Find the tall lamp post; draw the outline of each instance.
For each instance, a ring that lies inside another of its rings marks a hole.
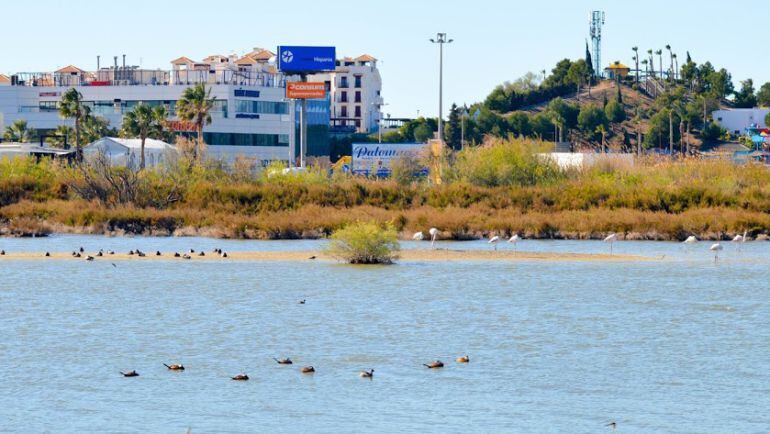
[[[439,100],[438,123],[438,139],[443,141],[443,126],[442,122],[443,112],[443,45],[452,43],[454,39],[447,39],[447,33],[437,33],[436,39],[430,39],[430,42],[439,45],[440,62],[439,63]]]

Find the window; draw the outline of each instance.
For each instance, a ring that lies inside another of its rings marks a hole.
[[[288,146],[289,140],[289,136],[285,134],[250,134],[228,133],[204,133],[204,140],[209,144],[213,146]]]
[[[344,118],[348,117],[347,106],[342,106],[341,108],[341,112],[340,116]]]
[[[362,86],[362,76],[358,75],[353,79],[355,80],[354,83],[355,88],[361,88]]]
[[[340,88],[348,88],[348,81],[347,76],[341,76],[340,81]]]
[[[39,110],[42,112],[58,111],[58,102],[54,101],[40,101],[39,104]]]
[[[355,102],[357,103],[361,103],[361,91],[356,91],[355,94]]]
[[[262,101],[240,100],[235,100],[236,113],[259,114],[288,114],[288,104],[284,102]]]
[[[348,102],[347,93],[346,91],[342,91],[340,94],[340,102]]]
[[[257,98],[261,95],[259,91],[249,90],[236,89],[234,92],[234,96],[237,97],[246,97]]]
[[[361,116],[361,108],[360,106],[356,106],[355,109],[355,117],[360,118]]]

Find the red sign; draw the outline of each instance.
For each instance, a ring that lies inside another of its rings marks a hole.
[[[286,85],[286,98],[293,99],[322,99],[326,97],[326,93],[325,84],[322,82],[288,82]]]
[[[59,96],[59,92],[40,92],[39,95],[39,97],[57,97]]]
[[[178,132],[195,132],[197,129],[195,124],[191,122],[178,120],[168,120],[167,125],[168,129]]]

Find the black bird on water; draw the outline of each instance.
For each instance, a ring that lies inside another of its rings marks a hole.
[[[86,261],[94,261],[94,257],[89,255],[89,256],[86,257]]]
[[[292,360],[289,358],[285,358],[281,359],[273,358],[278,364],[283,365],[289,365],[293,364]]]
[[[314,260],[318,258],[314,255],[308,258],[310,260]]]
[[[45,255],[45,257],[49,257],[51,256],[50,252],[46,252]]]
[[[4,256],[6,254],[5,250],[0,250],[0,256]]]
[[[248,375],[244,373],[245,374],[239,374],[230,378],[233,380],[238,381],[245,381],[249,380],[249,376]]]
[[[617,432],[616,431],[617,423],[613,421],[604,426],[611,427],[613,433]]]
[[[161,252],[160,251],[156,251],[156,256],[162,256]]]
[[[125,377],[137,377],[140,375],[134,370],[130,371],[125,373],[121,371],[120,373]]]
[[[370,369],[369,371],[361,371],[358,375],[362,378],[366,378],[373,379],[374,369]]]
[[[174,257],[177,258],[181,257],[181,256],[177,251],[175,254],[174,252]]]
[[[84,248],[81,246],[79,249],[80,254],[81,253],[84,253]]]
[[[443,362],[437,360],[429,364],[424,364],[422,365],[428,368],[431,369],[443,368],[444,366]]]
[[[302,300],[301,301],[300,299],[299,304],[304,304],[302,305],[306,304],[306,300],[304,299]]]
[[[315,373],[315,370],[313,366],[305,366],[300,369],[300,372],[304,374],[308,374]]]

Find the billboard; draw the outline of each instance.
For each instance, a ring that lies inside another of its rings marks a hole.
[[[333,71],[336,66],[336,51],[335,47],[288,46],[287,46],[278,46],[278,67],[281,72],[292,73],[308,73],[324,71]]]
[[[326,95],[325,83],[321,82],[286,82],[286,98],[293,99],[324,99]]]
[[[351,170],[353,174],[363,175],[390,176],[391,172],[392,163],[400,158],[413,158],[421,161],[428,151],[428,146],[425,144],[416,144],[412,143],[402,144],[380,143],[354,143],[352,146],[352,153]],[[423,175],[427,175],[429,169],[423,168],[419,173]]]

